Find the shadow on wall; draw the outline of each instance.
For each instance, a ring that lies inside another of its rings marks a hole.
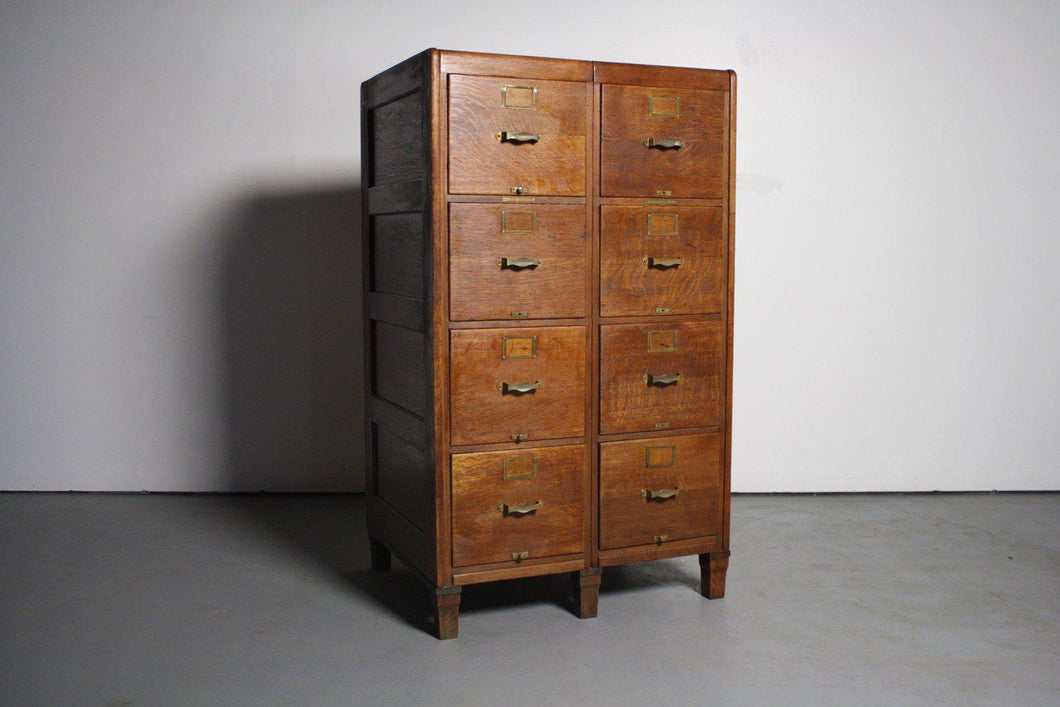
[[[229,474],[228,488],[244,492],[343,492],[364,490],[363,451],[364,446],[360,205],[360,184],[329,189],[255,195],[244,200],[230,221],[222,256],[223,277],[222,304]]]

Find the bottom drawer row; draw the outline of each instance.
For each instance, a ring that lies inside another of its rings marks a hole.
[[[457,454],[452,457],[453,564],[457,567],[583,553],[588,482],[588,452],[584,444],[509,451]],[[601,443],[600,448],[600,550],[606,550],[656,544],[720,533],[723,520],[722,439],[719,433]]]

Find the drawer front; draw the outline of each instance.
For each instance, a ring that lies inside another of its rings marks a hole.
[[[583,436],[585,431],[585,390],[586,336],[585,327],[530,327],[495,329],[456,330],[451,332],[451,441],[452,445],[540,440]]]
[[[715,91],[606,85],[602,89],[602,155],[601,192],[603,196],[642,197],[721,198],[725,190],[726,164],[724,154],[727,92]],[[667,147],[665,140],[680,141],[680,146]]]
[[[725,302],[727,266],[721,207],[676,207],[602,206],[601,211],[601,316],[716,313],[723,310]]]
[[[500,319],[583,317],[585,313],[586,244],[585,207],[577,205],[514,205],[457,203],[450,205],[450,317],[454,321]]]
[[[719,433],[601,443],[600,458],[600,547],[605,550],[643,545],[660,544],[676,540],[720,534],[723,520],[722,439]]]
[[[605,434],[636,432],[720,425],[722,420],[725,338],[723,323],[718,321],[601,326],[600,395],[600,433]]]
[[[499,452],[490,452],[452,455],[453,565],[461,566],[582,553],[584,549],[584,525],[587,453],[583,445]]]
[[[581,196],[585,194],[587,114],[590,89],[586,83],[453,75],[449,78],[449,191],[455,194],[516,194]]]

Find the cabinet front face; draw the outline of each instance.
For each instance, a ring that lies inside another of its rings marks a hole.
[[[583,444],[512,451],[457,454],[452,457],[453,563],[455,567],[500,562],[513,562],[580,553],[584,552],[584,526],[587,455]]]
[[[449,80],[449,190],[452,194],[585,196],[586,191],[586,145],[589,85],[579,82],[555,81],[452,75]]]
[[[722,198],[726,189],[725,132],[726,93],[718,91],[615,85],[605,85],[602,89],[602,138],[601,195],[610,197]]]
[[[453,445],[505,442],[532,442],[537,440],[582,437],[585,431],[586,339],[584,326],[525,328],[451,330],[451,441]]]
[[[488,204],[455,203],[450,205],[450,318],[455,321],[521,318],[575,318],[585,316],[586,238],[585,207],[578,205]]]
[[[600,448],[600,547],[605,550],[644,545],[660,545],[677,540],[720,534],[722,523],[722,439],[719,433],[706,434],[601,443]]]
[[[719,321],[654,324],[601,325],[600,396],[600,434],[640,432],[721,425],[722,412],[725,348],[724,325]]]
[[[603,317],[662,314],[704,314],[721,312],[725,305],[727,264],[721,207],[649,206],[602,206],[600,211],[601,263],[600,310]]]

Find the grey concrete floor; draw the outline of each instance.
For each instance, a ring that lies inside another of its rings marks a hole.
[[[360,496],[227,496],[0,494],[0,703],[7,705],[484,705],[536,703],[562,705],[1060,704],[1060,494],[892,496],[747,496],[734,498],[732,559],[726,598],[709,602],[697,595],[698,563],[690,557],[605,571],[598,619],[580,621],[567,611],[569,580],[563,575],[467,588],[458,639],[441,643],[426,633],[426,593],[398,562],[388,575],[370,571]]]

